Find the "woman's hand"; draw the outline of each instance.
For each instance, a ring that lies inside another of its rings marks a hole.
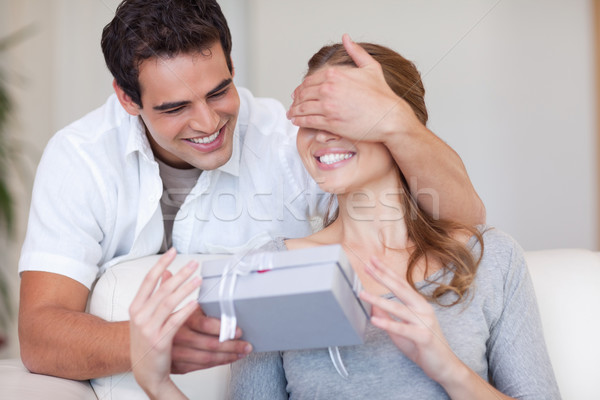
[[[200,286],[201,280],[198,276],[188,280],[199,265],[195,262],[190,262],[176,274],[172,276],[166,269],[175,257],[175,249],[171,249],[161,257],[157,263],[149,272],[143,281],[139,290],[130,307],[130,349],[133,374],[140,385],[151,398],[161,398],[174,399],[185,398],[170,379],[172,342],[175,334],[188,318],[198,307],[197,301],[192,301],[177,311],[173,312],[178,305],[190,294]]]
[[[371,323],[375,326],[386,331],[394,343],[408,358],[414,362],[432,379],[441,384],[452,399],[472,400],[486,400],[511,399],[497,390],[473,371],[455,355],[444,337],[432,306],[425,298],[412,288],[406,279],[406,271],[394,271],[386,267],[376,258],[371,258],[371,265],[367,264],[366,271],[380,283],[388,288],[401,302],[390,300],[362,291],[359,297],[373,305]]]
[[[441,330],[433,308],[419,293],[412,288],[406,279],[405,273],[399,273],[384,266],[378,259],[373,258],[365,270],[380,283],[388,288],[400,301],[390,300],[361,291],[360,298],[372,304],[372,312],[371,323],[375,326],[386,331],[397,347],[411,360],[421,367],[428,376],[439,383],[452,378],[451,374],[465,366],[455,355],[448,344]]]

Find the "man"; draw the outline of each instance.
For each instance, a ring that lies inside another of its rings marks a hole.
[[[107,322],[84,312],[93,282],[101,273],[119,262],[164,251],[173,245],[179,253],[208,252],[233,252],[262,241],[266,235],[303,236],[311,232],[311,220],[322,212],[327,202],[304,170],[295,150],[295,128],[290,124],[280,103],[267,99],[255,99],[247,90],[234,87],[231,57],[231,38],[224,16],[215,0],[123,0],[113,20],[103,29],[102,46],[106,62],[113,75],[115,94],[100,108],[58,132],[46,148],[36,175],[27,235],[20,260],[21,288],[19,327],[22,360],[30,371],[74,379],[86,379],[124,372],[130,368],[128,322]],[[483,222],[484,210],[457,155],[424,127],[416,137],[403,136],[400,140],[389,135],[390,127],[414,122],[398,97],[390,97],[376,64],[365,58],[357,84],[365,84],[364,99],[345,99],[339,88],[346,78],[329,74],[309,80],[298,88],[290,116],[296,123],[345,135],[344,116],[351,112],[351,101],[372,101],[374,106],[387,112],[381,123],[368,120],[351,135],[369,134],[371,139],[386,143],[416,192],[425,188],[436,195],[421,196],[433,215],[470,222]],[[240,340],[218,343],[219,321],[195,313],[174,338],[172,371],[181,373],[232,362],[251,351],[251,345]]]

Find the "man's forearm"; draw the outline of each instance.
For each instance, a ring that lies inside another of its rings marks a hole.
[[[389,140],[386,144],[407,180],[411,191],[424,211],[435,218],[439,218],[452,220],[469,225],[481,224],[485,223],[485,207],[476,192],[469,178],[463,163],[457,153],[440,139],[432,132],[422,125],[421,128],[406,135],[389,135]]]
[[[24,318],[20,315],[19,332],[21,347],[21,357],[26,367],[32,372],[72,379],[83,380],[124,372],[130,369],[129,342],[129,322],[108,322],[89,314],[50,307],[38,311],[34,317]]]

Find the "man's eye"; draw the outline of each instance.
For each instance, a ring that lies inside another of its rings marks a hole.
[[[219,98],[223,96],[228,92],[228,88],[225,89],[210,96],[210,98],[215,99],[215,98]]]
[[[181,111],[184,107],[182,106],[180,107],[179,107],[165,111],[164,113],[169,114],[175,114]]]

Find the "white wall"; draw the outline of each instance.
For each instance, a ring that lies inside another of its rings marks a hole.
[[[554,247],[596,247],[596,177],[594,173],[594,135],[591,0],[482,0],[478,1],[410,0],[315,0],[293,1],[271,0],[221,0],[221,4],[232,25],[236,82],[254,90],[259,95],[276,97],[289,106],[291,90],[300,82],[308,58],[324,43],[340,40],[342,32],[348,32],[357,40],[373,41],[388,45],[416,62],[424,76],[431,119],[430,127],[455,148],[463,158],[474,183],[487,206],[489,222],[513,234],[527,250]],[[3,56],[1,61],[11,69],[18,108],[12,130],[21,143],[26,158],[22,169],[31,176],[47,141],[56,130],[101,104],[112,90],[99,45],[101,29],[111,19],[119,0],[4,0],[0,2],[0,37],[32,23],[38,32]],[[14,186],[18,196],[18,229],[12,242],[0,241],[0,264],[13,273],[15,304],[18,284],[16,265],[25,229],[32,180],[14,171]],[[17,355],[16,340],[0,357]]]
[[[17,304],[18,292],[17,262],[26,227],[33,176],[42,151],[52,134],[57,130],[101,104],[112,90],[110,75],[104,65],[99,43],[102,28],[112,17],[117,0],[3,0],[0,4],[0,38],[27,26],[33,27],[33,34],[1,56],[1,65],[9,72],[13,97],[16,104],[15,117],[11,127],[11,132],[20,148],[20,164],[13,171],[13,189],[16,195],[17,228],[14,237],[8,241],[0,233],[0,267],[12,277],[14,304]],[[14,357],[18,352],[15,324],[10,333],[9,346],[0,352],[0,357]]]
[[[342,33],[347,32],[357,41],[373,41],[389,46],[415,62],[423,75],[430,118],[429,127],[461,155],[475,186],[487,207],[489,223],[510,233],[528,250],[558,247],[597,248],[597,178],[595,174],[595,135],[592,2],[587,0],[451,0],[376,0],[368,2],[360,0],[306,0],[302,1],[252,0],[250,10],[250,50],[251,87],[257,95],[275,96],[287,105],[291,103],[289,94],[300,81],[306,69],[306,60],[324,44],[341,40]]]

